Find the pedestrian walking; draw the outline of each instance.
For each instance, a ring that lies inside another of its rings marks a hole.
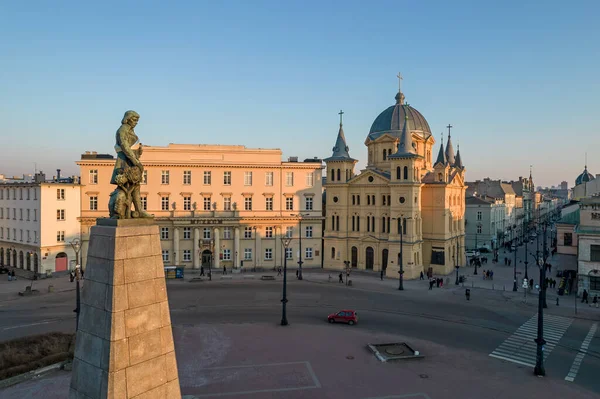
[[[436,278],[436,287],[439,288],[440,286],[440,279],[438,278]]]
[[[433,286],[435,282],[433,278],[432,277],[429,281],[429,290],[432,290]]]
[[[278,272],[277,276],[281,276],[282,274],[282,268],[280,267],[278,267],[277,272]],[[331,280],[331,275],[330,278]]]
[[[223,275],[226,275],[227,273],[226,268],[227,267],[223,266]]]
[[[8,281],[12,281],[12,274],[10,270],[7,274],[8,280]]]
[[[340,272],[338,278],[339,276],[339,283],[343,283],[343,273]]]
[[[505,266],[508,265],[508,258],[506,257],[504,257],[504,262]]]
[[[512,260],[510,259],[508,259],[508,266],[511,266]]]
[[[299,278],[299,271],[297,268],[296,273],[296,277]]]
[[[440,287],[443,288],[443,283],[444,285],[443,279],[444,278],[440,278]]]
[[[201,265],[200,272],[200,276],[204,276],[205,275],[204,271],[204,267],[202,266]]]
[[[424,274],[422,270],[420,273],[420,280],[424,280]]]
[[[588,299],[588,293],[586,289],[584,289],[582,296],[581,304],[582,303],[586,302],[585,303],[589,304]]]
[[[380,273],[380,278],[382,282],[383,280],[384,273],[383,268]]]
[[[594,305],[597,309],[598,307],[598,299],[597,295],[594,295],[593,302]]]

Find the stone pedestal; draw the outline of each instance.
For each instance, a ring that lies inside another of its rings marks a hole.
[[[70,398],[84,399],[127,398],[181,398],[160,243],[159,230],[153,219],[136,219],[122,220],[100,219],[91,231],[85,278],[81,300],[81,309],[70,388]]]

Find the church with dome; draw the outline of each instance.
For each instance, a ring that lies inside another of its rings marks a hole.
[[[331,157],[325,159],[327,173],[325,202],[324,267],[342,270],[346,268],[378,271],[388,277],[397,278],[401,269],[405,279],[419,278],[420,273],[440,275],[452,272],[455,266],[465,266],[465,171],[459,148],[455,154],[450,131],[452,126],[448,124],[448,136],[444,147],[443,138],[434,159],[435,140],[427,121],[422,114],[406,102],[404,95],[400,89],[395,98],[395,104],[387,108],[376,117],[365,140],[368,157],[366,168],[356,174],[355,169],[356,159],[352,158],[344,135],[342,117]]]
[[[582,173],[578,175],[575,181],[575,185],[572,192],[572,198],[575,200],[581,200],[581,199],[593,196],[600,195],[600,178],[596,178],[593,174],[588,171],[587,160]]]

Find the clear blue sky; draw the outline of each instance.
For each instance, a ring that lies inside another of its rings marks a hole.
[[[192,143],[241,144],[251,147],[282,148],[284,156],[329,157],[337,134],[339,109],[344,109],[344,128],[352,156],[364,167],[367,151],[363,143],[374,118],[395,100],[398,71],[404,75],[403,88],[409,103],[424,114],[437,138],[448,123],[454,124],[453,139],[459,142],[468,180],[485,177],[512,179],[527,175],[532,163],[536,185],[552,185],[566,179],[570,186],[583,167],[586,150],[590,172],[600,174],[600,103],[597,96],[600,91],[600,2],[596,1],[470,1],[393,1],[192,1],[0,2],[0,128],[3,144],[0,173],[17,174],[32,171],[34,162],[50,176],[58,167],[68,174],[77,173],[75,162],[84,150],[113,153],[114,135],[124,111],[132,108],[142,115],[137,131],[144,144]]]

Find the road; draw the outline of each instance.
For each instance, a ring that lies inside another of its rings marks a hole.
[[[451,287],[431,291],[410,289],[402,292],[385,288],[376,290],[355,288],[333,283],[314,283],[292,279],[289,283],[288,319],[291,325],[320,326],[324,324],[326,315],[343,308],[353,308],[359,313],[360,321],[354,328],[356,332],[397,334],[455,349],[489,355],[522,326],[535,315],[536,308],[507,300],[505,292],[477,290],[476,300],[466,301],[462,290]],[[173,326],[190,327],[209,324],[276,324],[281,318],[281,285],[278,281],[210,282],[193,283],[175,281],[168,284]],[[49,331],[72,331],[74,327],[74,291],[6,301],[0,305],[0,340]],[[545,365],[549,377],[562,380],[568,375],[579,349],[594,323],[593,320],[566,318],[569,324],[548,357]],[[593,337],[573,383],[600,394],[600,385],[596,376],[600,368],[600,339]],[[489,362],[503,362],[497,359],[489,358]],[[555,334],[547,329],[547,334]]]

